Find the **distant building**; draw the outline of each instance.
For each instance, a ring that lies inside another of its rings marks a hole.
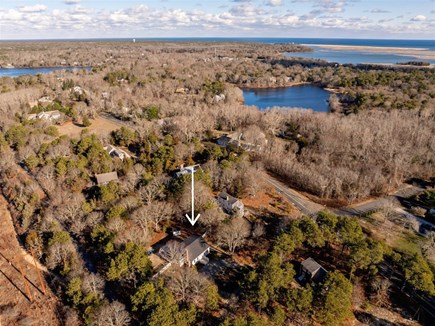
[[[117,157],[123,160],[126,158],[131,158],[131,156],[126,152],[114,146],[110,145],[107,146],[103,148],[108,152],[108,154],[112,157]]]
[[[310,257],[302,262],[301,264],[300,271],[300,275],[298,278],[299,281],[309,282],[312,281],[316,283],[320,282],[324,279],[327,274],[327,271],[319,264],[312,258]]]
[[[252,151],[261,150],[261,145],[257,144],[250,143],[242,140],[242,138],[243,134],[241,133],[233,132],[235,133],[226,134],[222,136],[217,139],[217,144],[222,147],[227,147],[231,145],[242,148],[246,151]],[[261,143],[263,144],[267,144],[267,141],[264,134],[260,134],[258,138],[261,138]]]
[[[98,186],[105,185],[112,181],[116,181],[118,180],[118,176],[116,171],[112,172],[100,174],[96,174],[95,176],[97,181],[97,184]]]
[[[230,133],[232,134],[226,134],[217,139],[217,144],[222,147],[226,147],[232,144],[238,146],[240,145],[240,141],[242,134],[234,133]]]
[[[201,236],[194,235],[189,237],[180,243],[181,259],[177,260],[180,266],[186,264],[190,267],[195,265],[199,262],[207,264],[209,260],[206,256],[210,253],[210,247]],[[166,260],[172,255],[167,253],[172,249],[167,245],[166,245],[159,249],[159,255]]]
[[[214,102],[218,103],[225,100],[226,98],[225,94],[218,94],[213,97]]]
[[[60,111],[56,110],[52,111],[46,111],[35,114],[31,114],[28,116],[28,120],[32,120],[39,119],[53,121],[57,120],[61,118],[61,114]]]
[[[47,105],[53,103],[53,101],[49,98],[51,97],[46,96],[44,97],[42,97],[37,100],[38,104],[41,105]]]
[[[218,195],[217,199],[222,208],[228,213],[230,214],[234,214],[239,216],[243,216],[244,214],[244,205],[241,201],[225,192],[222,192]]]
[[[192,169],[195,173],[198,169],[201,169],[201,166],[198,164],[190,166],[185,167],[183,166],[182,166],[174,172],[176,177],[179,177],[185,174],[190,174]]]

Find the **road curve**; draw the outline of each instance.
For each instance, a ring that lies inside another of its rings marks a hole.
[[[272,177],[268,175],[264,176],[265,180],[275,188],[277,192],[281,194],[286,198],[305,215],[313,215],[324,209],[323,206],[313,202],[303,195],[294,190],[290,188],[286,185]]]

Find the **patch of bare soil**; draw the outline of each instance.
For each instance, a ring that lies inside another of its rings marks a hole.
[[[392,311],[385,308],[377,307],[369,307],[371,308],[367,311],[359,309],[354,310],[354,315],[356,316],[357,320],[354,325],[363,325],[396,326],[396,325],[403,326],[416,326],[421,324],[415,321],[410,320],[403,317],[398,313]]]
[[[269,191],[263,191],[259,192],[253,197],[249,197],[242,199],[243,204],[248,208],[250,208],[256,211],[261,211],[266,210],[275,214],[282,215],[287,215],[291,216],[295,215],[295,217],[299,216],[298,210],[286,199],[282,196],[273,190]]]
[[[28,254],[24,257],[23,250],[18,243],[10,214],[7,208],[7,201],[0,195],[0,326],[13,325],[60,325],[60,320],[56,313],[59,303],[58,298],[53,294],[45,281],[43,271],[39,271],[34,265],[32,256]]]

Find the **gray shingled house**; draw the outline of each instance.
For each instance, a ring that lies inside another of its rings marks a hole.
[[[300,276],[298,278],[299,281],[309,282],[312,281],[316,283],[320,282],[324,279],[327,274],[327,270],[326,270],[312,258],[311,257],[301,262],[300,272]]]

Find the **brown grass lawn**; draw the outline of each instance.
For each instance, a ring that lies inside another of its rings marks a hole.
[[[100,117],[96,117],[98,118],[91,120],[91,125],[86,128],[75,124],[71,122],[67,122],[62,125],[57,126],[60,135],[66,135],[72,138],[78,138],[83,130],[88,129],[92,133],[103,136],[108,136],[113,131],[118,129],[122,126],[116,123]]]

